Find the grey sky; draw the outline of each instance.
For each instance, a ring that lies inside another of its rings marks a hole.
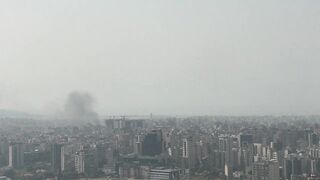
[[[0,8],[0,109],[14,109],[39,113],[49,113],[61,109],[68,93],[74,90],[90,92],[96,100],[96,109],[101,114],[202,114],[320,114],[320,0],[277,0],[257,1],[179,0],[142,1],[102,0],[62,0],[56,1],[32,0],[28,1],[12,0],[1,0]]]

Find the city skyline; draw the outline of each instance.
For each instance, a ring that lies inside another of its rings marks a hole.
[[[299,180],[320,180],[320,50],[320,1],[312,0],[297,1],[289,0],[248,1],[190,0],[177,1],[167,0],[154,1],[146,0],[65,0],[55,1],[33,0],[0,0],[0,180]]]

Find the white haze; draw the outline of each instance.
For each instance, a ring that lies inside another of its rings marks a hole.
[[[63,110],[68,94],[74,91],[89,92],[96,102],[95,109],[100,115],[111,114],[231,114],[319,114],[320,110],[320,1],[314,0],[297,1],[293,0],[242,1],[194,0],[175,1],[169,0],[152,1],[148,0],[64,0],[56,1],[32,0],[28,1],[12,0],[0,0],[0,109],[10,109],[43,114],[58,112]]]

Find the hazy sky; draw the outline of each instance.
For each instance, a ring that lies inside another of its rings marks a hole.
[[[145,0],[34,0],[27,1],[15,0],[0,0],[0,109],[13,109],[38,113],[49,113],[62,109],[67,95],[73,90],[89,92],[96,99],[96,110],[101,114],[235,114],[320,114],[320,0],[267,0],[263,1],[251,0],[164,0],[155,1]]]

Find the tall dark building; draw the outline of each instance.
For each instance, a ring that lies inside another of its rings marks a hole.
[[[253,135],[249,134],[240,134],[239,137],[239,146],[242,147],[248,147],[248,145],[253,143]]]
[[[219,139],[219,149],[222,153],[223,151],[225,155],[225,162],[228,166],[229,167],[233,168],[234,166],[234,160],[232,151],[233,145],[233,138],[228,135],[224,136],[220,136]]]
[[[106,155],[107,145],[105,144],[98,144],[96,145],[95,160],[96,165],[98,168],[102,168],[105,163],[106,165]]]
[[[61,173],[64,169],[64,152],[63,145],[61,144],[52,144],[51,147],[51,163],[52,171],[56,173]]]
[[[9,142],[5,139],[1,140],[0,141],[0,166],[5,166],[9,164],[8,162],[9,160],[9,155],[8,157],[9,151]]]
[[[319,145],[319,138],[317,134],[313,133],[312,134],[308,134],[308,145],[310,146]]]
[[[20,169],[24,167],[24,144],[20,143],[11,143],[9,147],[9,167],[16,168],[16,169]]]
[[[153,130],[147,134],[144,138],[142,144],[142,155],[149,156],[153,156],[158,155],[162,153],[163,147],[162,131],[160,130]]]
[[[291,176],[297,175],[301,175],[302,173],[302,163],[301,159],[300,159],[296,157],[290,157],[284,160],[284,178],[290,180],[291,180]]]

